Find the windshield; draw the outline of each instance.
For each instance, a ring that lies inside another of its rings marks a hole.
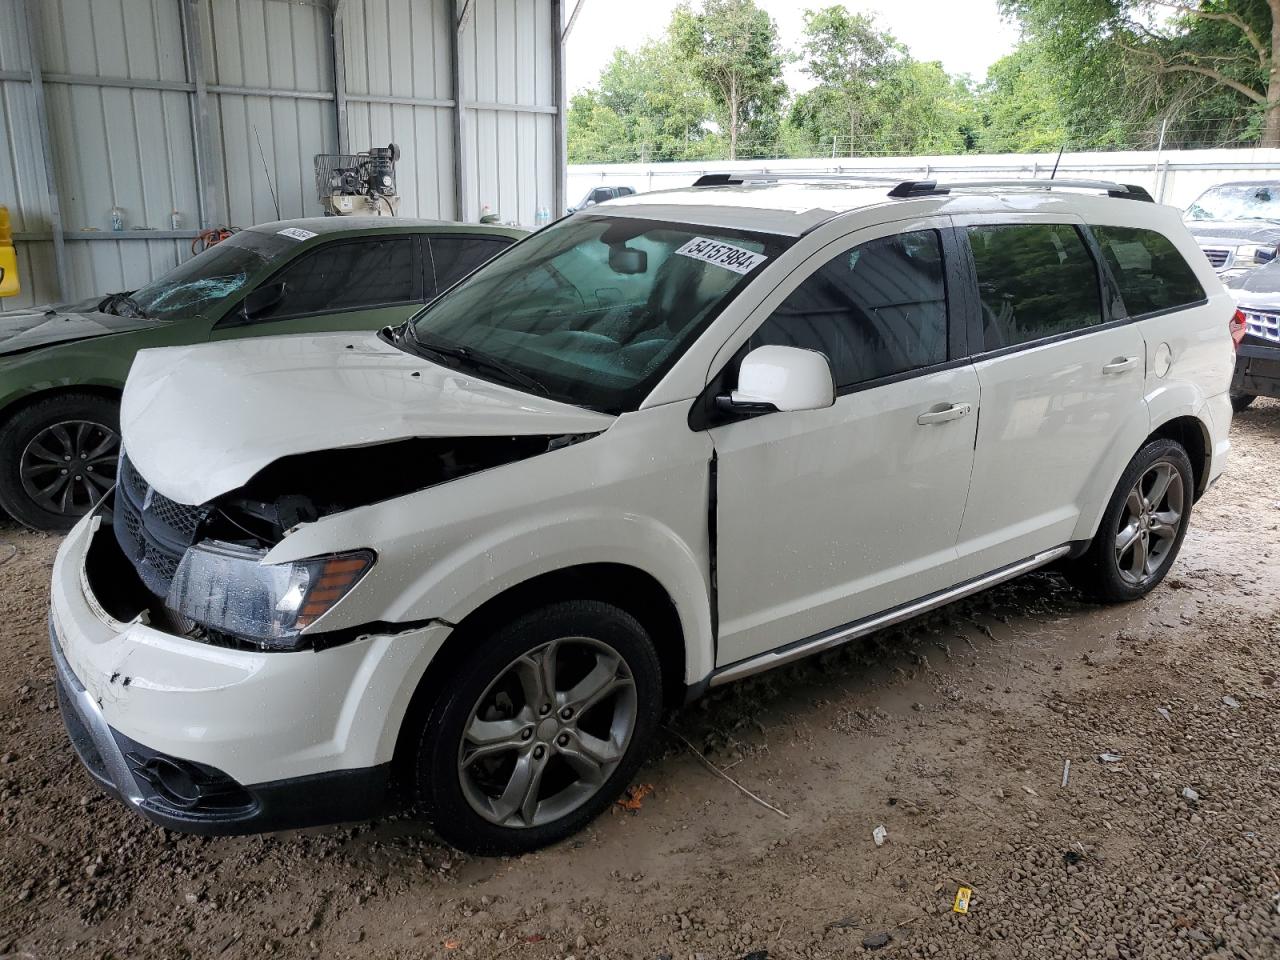
[[[242,231],[194,257],[132,294],[132,299],[139,312],[149,318],[167,320],[203,313],[209,306],[241,291],[255,274],[286,251],[296,247],[297,241],[273,233],[267,234],[254,231]]]
[[[1187,217],[1191,220],[1261,220],[1280,221],[1280,183],[1274,184],[1231,184],[1214,187],[1207,191],[1188,208]]]
[[[777,236],[632,218],[579,215],[547,227],[506,251],[438,299],[411,321],[409,338],[422,348],[453,349],[450,356],[483,377],[494,375],[494,361],[557,399],[610,413],[634,410],[690,343],[769,260],[775,257],[792,242]]]

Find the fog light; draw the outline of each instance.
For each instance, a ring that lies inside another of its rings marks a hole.
[[[144,766],[151,783],[164,798],[176,806],[189,809],[197,805],[201,798],[201,791],[192,774],[181,765],[162,757],[153,757]]]

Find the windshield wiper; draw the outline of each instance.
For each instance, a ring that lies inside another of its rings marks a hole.
[[[127,291],[110,294],[99,303],[98,308],[100,312],[109,313],[119,316],[125,316],[145,319],[145,315],[136,300]],[[130,312],[121,314],[121,306],[126,308]]]
[[[429,343],[422,341],[412,324],[407,324],[400,332],[400,338],[410,340],[420,354],[433,355],[473,367],[486,369],[496,374],[510,384],[534,391],[545,396],[551,393],[546,385],[503,360],[460,344],[445,343],[435,340]]]

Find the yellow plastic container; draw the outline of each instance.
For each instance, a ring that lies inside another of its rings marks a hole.
[[[0,204],[0,297],[10,297],[19,294],[21,290],[16,251],[13,241],[8,209]]]

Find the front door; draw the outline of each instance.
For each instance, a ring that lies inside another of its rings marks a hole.
[[[959,542],[961,572],[966,580],[1071,542],[1085,503],[1097,499],[1098,484],[1111,485],[1146,435],[1149,420],[1144,395],[1145,344],[1138,326],[1119,317],[1103,284],[1096,256],[1079,222],[1000,222],[989,217],[960,226],[972,253],[982,317],[975,366],[982,390],[982,409],[970,495]]]
[[[768,314],[744,349],[773,343],[817,350],[828,357],[839,392],[829,409],[799,413],[770,413],[711,429],[717,457],[718,594],[720,667],[843,625],[950,586],[972,462],[979,398],[977,375],[966,360],[946,293],[957,277],[950,223],[940,220],[912,223],[909,231],[867,230],[829,246],[813,258],[823,265],[803,278],[794,277],[761,306]]]
[[[373,330],[404,321],[423,306],[426,292],[417,237],[380,235],[333,241],[306,252],[280,270],[260,287],[284,284],[283,295],[273,306],[244,321],[234,309],[214,327],[212,340],[301,333]]]

